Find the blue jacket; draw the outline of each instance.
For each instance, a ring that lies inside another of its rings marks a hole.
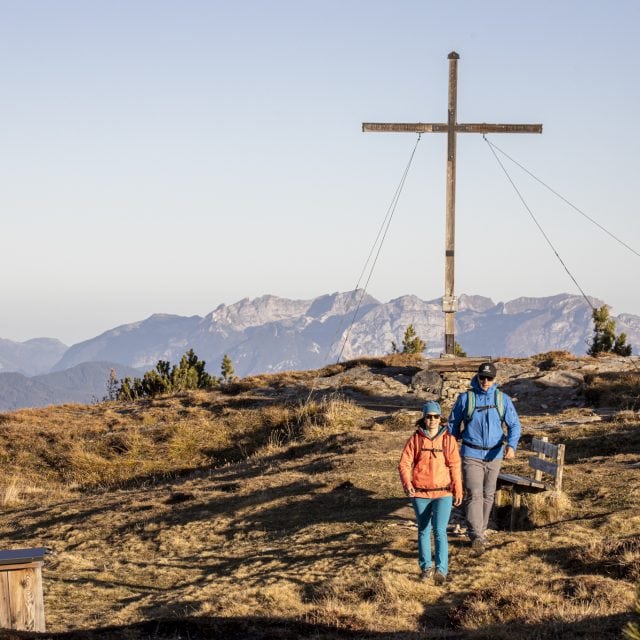
[[[485,410],[481,408],[496,404],[495,397],[497,385],[493,384],[486,392],[481,389],[475,375],[471,380],[471,387],[475,393],[476,405],[475,410],[468,424],[464,425],[467,414],[467,392],[461,393],[458,397],[448,419],[448,430],[457,440],[462,436],[461,456],[486,460],[503,459],[503,453],[502,443],[504,438],[501,420],[497,409],[491,408]],[[504,420],[507,427],[507,443],[515,452],[521,433],[521,425],[512,401],[507,395],[503,393],[503,401],[505,413]],[[471,448],[466,443],[475,445],[484,449]]]

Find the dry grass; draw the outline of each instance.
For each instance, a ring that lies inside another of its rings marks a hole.
[[[568,362],[572,362],[578,359],[574,355],[567,351],[552,351],[537,355],[532,358],[533,361],[541,371],[547,371],[561,369]]]
[[[546,425],[537,418],[522,415],[526,440],[534,433],[567,445],[563,507],[554,513],[548,494],[529,502],[531,529],[517,532],[494,531],[486,554],[475,558],[464,539],[450,536],[450,582],[442,588],[418,581],[415,530],[396,472],[401,448],[414,427],[414,412],[398,412],[383,422],[380,430],[370,428],[379,415],[337,395],[308,403],[280,402],[265,376],[255,388],[229,393],[197,392],[129,405],[67,406],[0,415],[0,455],[5,471],[4,506],[0,514],[0,533],[7,547],[50,546],[56,553],[47,559],[44,572],[48,629],[58,632],[121,625],[121,631],[95,632],[102,637],[186,637],[205,637],[224,627],[223,637],[410,638],[615,638],[629,619],[640,555],[640,429],[635,413],[622,413],[610,421],[578,424],[575,408]],[[304,385],[303,374],[276,376],[285,397],[291,386]],[[517,462],[506,465],[513,472],[526,463],[521,453]],[[165,621],[180,620],[180,628]]]
[[[585,378],[585,396],[588,402],[595,406],[603,406],[636,411],[640,409],[640,370],[621,372],[617,371],[588,374]]]
[[[376,420],[371,428],[374,430],[399,431],[405,433],[410,432],[416,428],[416,421],[421,415],[419,411],[400,410]]]
[[[526,517],[533,526],[537,527],[560,521],[571,513],[574,509],[570,499],[566,493],[554,491],[546,491],[542,492],[523,495],[523,507],[526,513]]]
[[[420,354],[407,354],[397,353],[373,358],[369,357],[356,358],[348,361],[327,366],[321,369],[317,372],[320,377],[327,377],[336,375],[357,367],[365,367],[374,370],[389,367],[424,367],[425,358]]]
[[[527,629],[546,629],[546,634],[537,637],[571,637],[571,627],[580,623],[583,630],[577,637],[608,637],[607,630],[602,627],[601,620],[615,614],[625,614],[629,609],[632,600],[626,587],[613,580],[588,576],[561,578],[549,581],[524,576],[521,580],[509,580],[493,587],[476,591],[465,599],[462,604],[452,610],[450,620],[454,628],[470,630],[491,630],[495,635],[487,637],[508,637],[515,638],[526,637]]]
[[[593,571],[614,577],[634,581],[640,581],[640,534],[617,538],[596,540],[583,547],[577,548],[570,554],[571,560],[581,566],[590,566]]]
[[[43,488],[52,486],[94,489],[122,486],[154,477],[169,478],[200,468],[238,461],[262,451],[268,453],[302,437],[311,439],[352,429],[362,417],[362,410],[337,395],[324,401],[305,404],[281,404],[247,400],[237,408],[232,408],[221,394],[198,391],[177,396],[160,398],[131,405],[111,403],[99,406],[68,405],[0,414],[0,456],[5,472],[13,478],[4,488],[7,503],[16,501],[19,484]]]
[[[19,503],[21,491],[20,492],[19,481],[15,476],[7,478],[5,482],[0,487],[0,506],[4,509],[15,506]]]

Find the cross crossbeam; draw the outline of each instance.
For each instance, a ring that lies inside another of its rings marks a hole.
[[[455,124],[455,133],[542,133],[542,124],[499,124],[477,123]],[[448,133],[448,123],[363,123],[362,128],[363,132],[404,132],[427,133]]]
[[[362,132],[447,133],[447,139],[446,223],[445,238],[445,291],[442,302],[445,319],[445,332],[444,355],[451,355],[455,354],[454,315],[457,310],[457,299],[454,294],[455,221],[455,178],[456,156],[456,133],[542,133],[542,124],[501,124],[479,123],[457,123],[457,63],[460,55],[452,51],[448,56],[449,63],[448,118],[447,123],[363,123]]]

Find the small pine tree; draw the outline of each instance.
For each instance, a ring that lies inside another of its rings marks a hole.
[[[134,401],[138,397],[135,391],[135,382],[128,376],[121,380],[119,390],[118,388],[117,400],[123,400],[129,402]]]
[[[611,352],[615,341],[615,320],[609,316],[609,307],[606,305],[593,310],[592,316],[594,327],[594,333],[588,354],[594,356],[600,353],[607,352]]]
[[[627,335],[623,332],[618,336],[615,335],[616,325],[615,320],[609,316],[609,308],[606,304],[593,310],[592,315],[594,330],[593,338],[588,350],[588,355],[595,356],[600,353],[604,353],[613,352],[623,356],[630,356],[632,351],[632,346],[626,344]]]
[[[401,353],[410,354],[418,354],[423,352],[426,348],[426,344],[416,333],[412,324],[410,324],[405,331],[402,343],[403,348]],[[395,347],[395,344],[391,345]]]
[[[626,345],[627,334],[623,332],[616,337],[612,351],[618,355],[626,357],[630,356],[632,353],[632,346],[627,344]]]
[[[458,357],[467,357],[467,353],[457,341],[454,341],[454,355]]]
[[[226,384],[232,380],[235,375],[233,364],[231,360],[226,353],[223,357],[221,364],[221,380]]]
[[[106,394],[102,401],[113,401],[118,399],[118,395],[119,385],[118,380],[115,369],[111,368],[109,377],[106,384]]]

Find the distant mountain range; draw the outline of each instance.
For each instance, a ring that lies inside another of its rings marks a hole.
[[[112,369],[116,370],[116,375],[120,378],[127,376],[140,376],[140,371],[120,364],[105,362],[87,362],[72,367],[64,371],[29,377],[17,372],[0,372],[0,410],[5,411],[26,407],[34,407],[73,402],[82,403],[89,403],[102,400],[107,395],[107,384]]]
[[[409,323],[427,344],[426,356],[437,357],[442,351],[444,325],[440,299],[427,301],[408,295],[383,303],[359,291],[326,295],[310,300],[290,300],[269,295],[220,306],[204,317],[155,314],[145,320],[117,327],[89,340],[67,347],[57,340],[42,338],[20,343],[0,339],[0,410],[65,401],[85,402],[103,396],[110,367],[115,367],[119,378],[151,368],[161,359],[175,362],[192,347],[211,373],[218,374],[223,355],[228,353],[239,376],[293,369],[313,369],[338,359],[390,353],[392,340],[399,344]],[[483,355],[521,357],[552,350],[567,350],[579,355],[585,353],[592,334],[591,309],[582,297],[566,294],[542,298],[521,298],[497,304],[487,297],[460,295],[456,338],[469,355]],[[629,344],[640,346],[640,316],[623,314],[616,317],[617,331],[626,331]],[[87,363],[100,365],[91,369],[77,369]],[[603,305],[602,300],[590,299],[594,306]],[[8,376],[8,372],[22,373],[22,377]]]

